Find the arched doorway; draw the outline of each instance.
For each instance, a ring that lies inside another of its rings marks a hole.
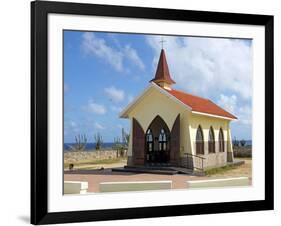
[[[146,150],[146,162],[149,163],[168,163],[170,159],[170,131],[167,125],[163,119],[159,116],[156,116],[151,123],[146,133],[145,139],[146,145],[145,144]]]

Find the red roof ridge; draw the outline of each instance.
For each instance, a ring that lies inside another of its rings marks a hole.
[[[180,101],[184,104],[190,107],[191,107],[192,111],[197,112],[224,117],[233,119],[237,119],[237,117],[232,114],[216,104],[212,100],[198,96],[192,94],[186,93],[186,92],[174,89],[170,89],[161,88],[163,89],[171,95],[178,99]]]
[[[174,91],[189,95],[194,97],[204,99],[212,102],[210,99],[199,96],[189,93],[179,90],[175,89],[171,89],[171,91]]]

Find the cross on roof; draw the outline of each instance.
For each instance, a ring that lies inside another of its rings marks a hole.
[[[162,49],[163,49],[163,43],[166,42],[163,38],[164,37],[161,37],[161,41],[160,41]]]

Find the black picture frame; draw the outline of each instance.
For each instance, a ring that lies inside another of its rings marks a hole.
[[[31,3],[31,224],[44,224],[78,222],[123,219],[177,216],[183,215],[206,214],[233,212],[267,210],[272,210],[274,207],[274,167],[273,163],[274,121],[274,103],[273,58],[273,16],[217,12],[148,8],[107,5],[35,1]],[[47,169],[48,153],[48,76],[47,35],[48,20],[47,18],[49,13],[83,15],[110,16],[128,18],[140,18],[185,21],[193,21],[232,24],[263,25],[265,29],[265,143],[265,199],[256,201],[231,202],[198,204],[165,206],[134,208],[116,209],[81,211],[65,212],[58,212],[52,213],[48,212],[48,173]]]

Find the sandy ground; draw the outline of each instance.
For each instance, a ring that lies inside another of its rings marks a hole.
[[[212,179],[216,178],[235,177],[247,176],[251,179],[252,176],[251,171],[251,159],[243,159],[246,163],[234,169],[229,170],[221,173],[209,176],[194,176],[182,174],[170,175],[150,174],[142,173],[140,174],[124,172],[111,172],[110,168],[123,166],[124,164],[123,162],[105,165],[101,164],[98,165],[97,168],[104,167],[104,170],[83,170],[81,169],[73,171],[65,171],[64,180],[69,181],[87,181],[89,187],[88,192],[99,192],[99,183],[104,182],[134,181],[143,181],[166,180],[172,180],[172,189],[182,189],[186,188],[186,181],[191,180],[199,180],[212,178]]]
[[[106,169],[109,168],[113,168],[122,167],[126,165],[127,164],[127,160],[125,159],[123,160],[119,161],[121,162],[106,164],[81,164],[78,166],[75,165],[75,169],[78,170],[88,170],[97,169],[101,169],[102,167]],[[67,172],[67,169],[66,170]]]
[[[229,170],[222,173],[217,174],[209,176],[210,177],[218,177],[222,178],[227,177],[249,177],[251,180],[252,176],[252,160],[247,158],[235,158],[241,160],[242,160],[246,163],[234,169]]]

